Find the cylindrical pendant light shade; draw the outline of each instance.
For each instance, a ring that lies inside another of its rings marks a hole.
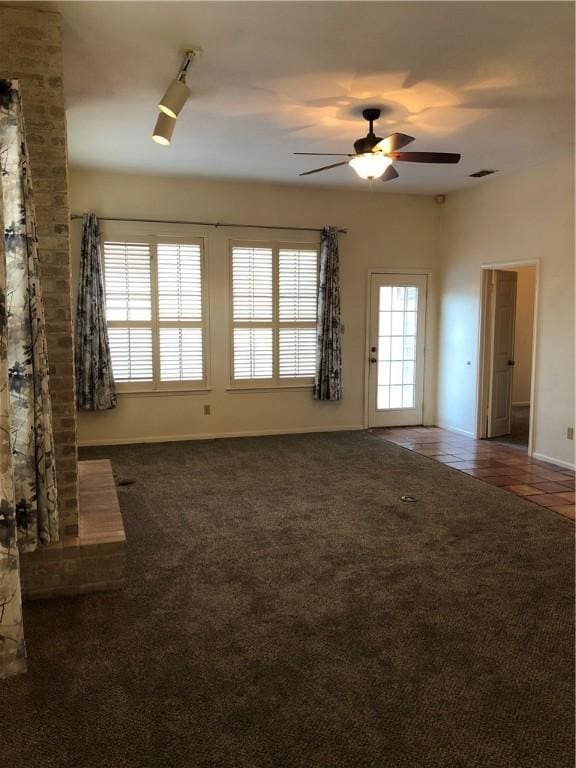
[[[154,129],[152,138],[157,143],[165,146],[169,145],[175,126],[176,120],[164,113],[160,113],[159,115]]]
[[[176,79],[170,85],[159,104],[159,109],[164,113],[175,119],[180,112],[190,94],[190,90],[184,81]]]

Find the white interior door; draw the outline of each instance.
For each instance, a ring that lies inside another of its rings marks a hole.
[[[369,360],[369,427],[422,425],[423,411],[424,355],[427,275],[375,274],[371,277],[370,305]]]
[[[514,339],[517,275],[515,271],[493,270],[491,286],[491,316],[492,322],[490,368],[490,380],[488,404],[488,437],[496,437],[510,433],[511,423],[512,383],[514,360]]]

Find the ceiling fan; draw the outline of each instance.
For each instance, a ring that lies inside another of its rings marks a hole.
[[[383,139],[374,134],[373,123],[380,117],[381,111],[375,107],[363,110],[362,115],[369,123],[369,131],[366,137],[360,138],[354,142],[355,153],[333,153],[295,152],[294,155],[339,156],[344,156],[352,159],[317,168],[298,175],[305,176],[349,164],[361,178],[371,180],[379,178],[384,181],[389,181],[398,177],[398,173],[392,164],[394,161],[407,162],[454,164],[460,161],[461,155],[456,153],[428,152],[404,152],[398,151],[416,139],[403,133],[395,133]]]

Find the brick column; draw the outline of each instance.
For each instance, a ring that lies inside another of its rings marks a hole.
[[[23,8],[0,7],[0,77],[18,79],[20,83],[35,197],[42,279],[42,288],[45,306],[53,418],[61,536],[71,539],[78,536],[78,491],[76,423],[74,392],[73,342],[71,312],[71,274],[65,105],[64,100],[60,14]]]

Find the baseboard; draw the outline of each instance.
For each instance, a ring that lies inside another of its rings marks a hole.
[[[532,458],[539,460],[548,462],[559,466],[567,469],[574,470],[576,469],[576,464],[550,457],[544,454],[533,452],[532,454]]]
[[[512,407],[525,407],[530,406],[530,401],[526,401],[528,402],[512,402]]]
[[[263,430],[217,433],[207,433],[201,434],[195,433],[173,436],[175,435],[152,436],[128,438],[112,438],[99,440],[79,441],[78,447],[92,447],[114,445],[172,442],[179,442],[228,438],[281,435],[286,434],[300,434],[345,431],[358,431],[366,429],[361,423],[351,425],[323,427],[313,427],[289,429]]]
[[[476,438],[474,432],[455,427],[441,422],[437,422],[436,426],[445,430],[461,435],[472,438]]]

